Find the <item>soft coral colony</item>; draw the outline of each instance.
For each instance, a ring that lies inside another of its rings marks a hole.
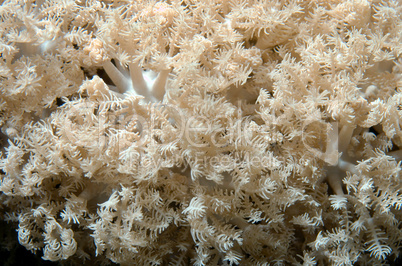
[[[402,2],[397,0],[233,1],[158,1],[6,0],[0,7],[0,124],[1,128],[0,179],[0,218],[17,228],[19,244],[46,260],[88,261],[106,264],[113,262],[125,265],[368,265],[392,262],[397,259],[401,248],[402,230],[401,160],[402,154]]]

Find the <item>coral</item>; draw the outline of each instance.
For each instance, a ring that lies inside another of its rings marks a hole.
[[[402,229],[401,159],[402,155],[402,4],[400,0],[316,1],[278,0],[274,1],[240,0],[173,1],[95,0],[4,0],[0,8],[0,219],[17,227],[18,243],[45,260],[73,263],[144,265],[376,265],[397,261],[401,249]]]

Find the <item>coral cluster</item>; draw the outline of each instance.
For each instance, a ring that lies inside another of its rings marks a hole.
[[[4,0],[0,7],[0,219],[17,226],[19,244],[46,260],[131,265],[370,265],[395,261],[400,253],[402,234],[401,159],[402,155],[402,3],[398,0],[278,0],[274,1],[252,0],[176,0],[166,1],[104,0]]]

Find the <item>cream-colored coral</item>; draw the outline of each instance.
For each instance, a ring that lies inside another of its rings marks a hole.
[[[151,1],[5,0],[0,8],[0,219],[17,228],[16,242],[45,259],[73,264],[172,265],[362,265],[398,263],[401,247],[402,191],[401,173],[402,59],[402,4],[400,0],[314,1],[277,0],[273,1],[215,0]]]
[[[157,22],[161,25],[166,27],[171,25],[173,21],[174,18],[178,13],[172,6],[166,3],[161,2],[157,2],[148,6],[148,7],[140,12],[139,19],[143,20],[156,19]]]
[[[83,50],[86,56],[84,59],[84,64],[91,66],[93,64],[99,64],[107,60],[108,58],[105,50],[103,46],[103,42],[98,39],[92,39],[89,43],[89,44],[84,47]]]

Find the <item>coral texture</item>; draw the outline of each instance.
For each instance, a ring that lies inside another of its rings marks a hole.
[[[374,265],[396,261],[402,247],[402,196],[401,192],[402,124],[402,2],[398,0],[277,0],[273,1],[235,0],[176,0],[166,1],[104,0],[5,0],[0,6],[0,219],[17,227],[19,244],[46,260],[76,263],[138,265]]]

